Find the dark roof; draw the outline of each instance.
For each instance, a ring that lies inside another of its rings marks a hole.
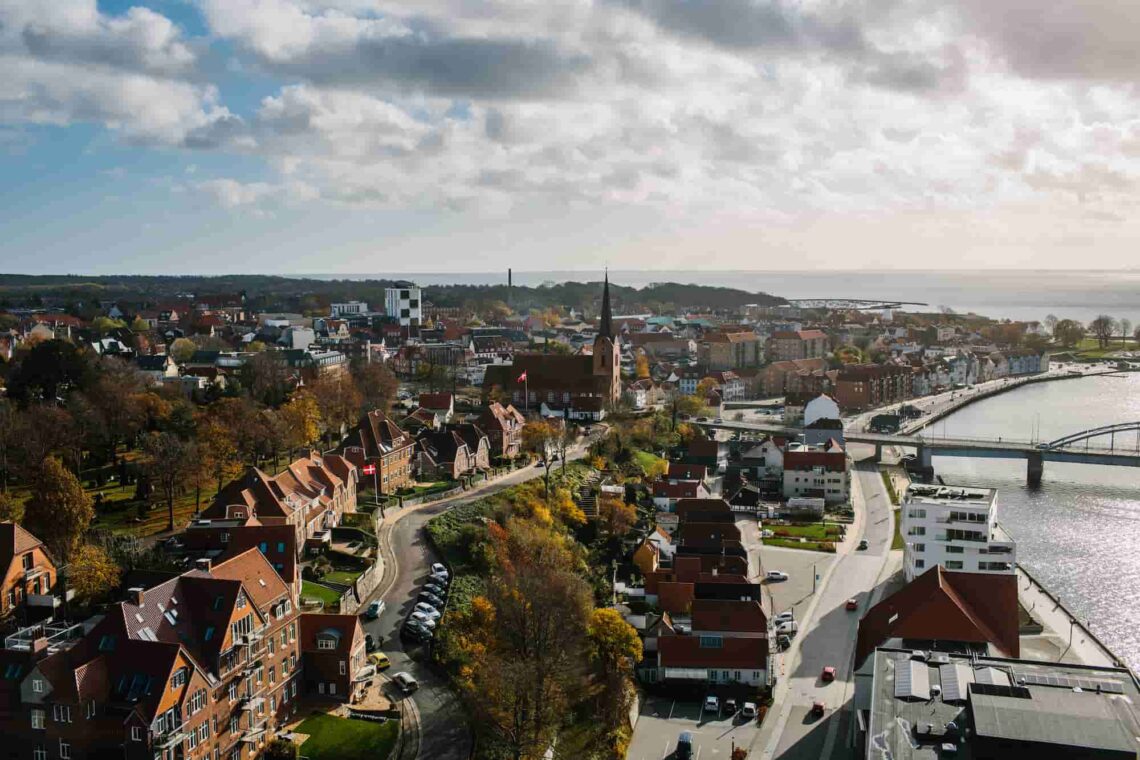
[[[598,337],[613,339],[612,313],[608,280],[608,270],[604,280],[601,313],[598,332]]]
[[[486,439],[486,434],[478,426],[473,423],[459,423],[449,427],[459,435],[462,440],[466,443],[470,452],[475,453],[478,449],[482,440]]]
[[[700,647],[700,637],[687,635],[663,635],[658,637],[658,646],[660,662],[663,667],[717,668],[748,670],[765,670],[767,666],[768,644],[766,637],[723,637],[721,647]]]
[[[707,471],[706,465],[671,462],[668,467],[667,478],[673,480],[702,480],[706,477]]]
[[[692,603],[691,609],[692,625],[694,631],[713,631],[763,633],[767,631],[767,618],[759,601],[745,601],[697,598]]]
[[[1017,582],[1013,574],[990,574],[947,571],[937,565],[867,611],[859,623],[856,650],[856,662],[862,662],[875,648],[891,638],[984,644],[991,644],[1002,654],[1015,657],[1019,656],[1019,636]]]
[[[140,370],[147,371],[165,371],[167,363],[170,358],[168,355],[143,355],[135,357],[135,363]]]

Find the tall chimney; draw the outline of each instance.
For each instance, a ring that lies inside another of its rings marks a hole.
[[[128,597],[131,602],[137,606],[142,606],[144,602],[145,589],[141,587],[133,587],[128,590]]]

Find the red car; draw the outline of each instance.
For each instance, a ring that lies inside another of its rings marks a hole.
[[[836,668],[832,666],[825,666],[822,671],[821,678],[825,682],[829,682],[834,681],[836,674]]]
[[[846,602],[845,608],[849,611],[853,611],[858,609],[858,598],[849,598]]]
[[[811,710],[811,716],[821,717],[825,714],[825,703],[821,700],[814,700]]]

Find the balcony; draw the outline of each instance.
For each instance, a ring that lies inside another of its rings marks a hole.
[[[255,711],[265,703],[265,699],[262,697],[254,697],[252,698],[247,698],[242,700],[240,707],[243,710]]]
[[[39,566],[32,566],[34,567],[24,569],[24,581],[29,582],[39,578],[45,574],[45,569]]]
[[[990,542],[987,547],[979,550],[979,554],[984,555],[1010,555],[1014,553],[1016,545],[1012,542]]]

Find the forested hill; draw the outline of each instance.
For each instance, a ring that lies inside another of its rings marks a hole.
[[[323,310],[331,302],[360,300],[382,309],[385,288],[406,282],[399,280],[332,280],[262,275],[189,276],[109,276],[0,274],[0,307],[10,307],[120,300],[132,303],[152,304],[182,296],[246,292],[248,303],[254,308],[311,311]],[[440,307],[477,307],[498,301],[511,304],[516,311],[554,307],[572,307],[594,312],[601,295],[601,282],[566,282],[533,287],[523,286],[432,285],[425,287],[425,300]],[[610,283],[615,312],[711,310],[733,309],[747,304],[776,305],[785,303],[784,299],[764,293],[752,293],[737,289],[676,283],[655,283],[640,289]]]

